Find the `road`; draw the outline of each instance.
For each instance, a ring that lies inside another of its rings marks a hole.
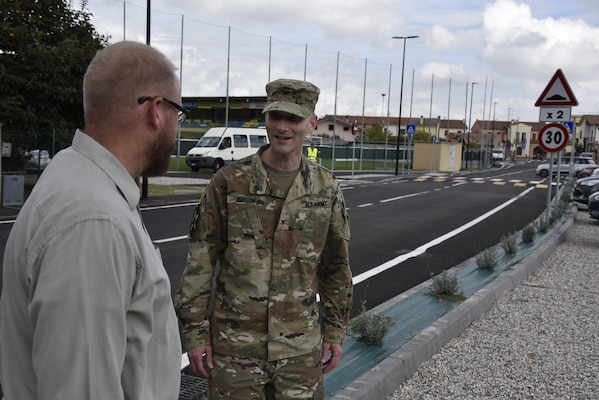
[[[349,212],[352,230],[350,245],[351,266],[355,278],[354,315],[364,299],[368,308],[372,308],[440,272],[450,268],[475,255],[486,248],[499,242],[502,237],[518,231],[539,216],[545,208],[546,190],[541,179],[534,174],[535,164],[521,164],[509,168],[452,176],[440,174],[398,179],[390,174],[339,174]],[[144,219],[151,235],[160,248],[175,292],[185,264],[187,245],[185,236],[195,204],[190,202],[177,207],[142,209]]]
[[[440,174],[405,177],[370,173],[358,174],[338,173],[349,211],[352,233],[350,244],[351,267],[355,280],[354,314],[358,311],[363,300],[368,308],[372,308],[438,273],[460,263],[499,241],[502,237],[519,230],[540,215],[545,208],[546,190],[539,184],[542,180],[534,174],[535,164],[519,164],[506,168],[451,176]],[[187,250],[186,234],[195,205],[195,200],[166,207],[142,207],[142,215],[152,238],[160,248],[172,285],[174,295],[185,265]],[[11,226],[10,221],[2,221],[0,227],[1,255]]]

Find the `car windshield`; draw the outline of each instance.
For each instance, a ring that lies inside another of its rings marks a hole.
[[[204,136],[198,141],[194,147],[216,147],[218,144],[221,138],[219,137],[210,136],[208,137]]]

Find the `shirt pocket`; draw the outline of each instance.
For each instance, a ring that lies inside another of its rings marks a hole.
[[[261,259],[268,256],[267,243],[263,228],[255,205],[251,204],[230,203],[228,208],[227,231],[227,237],[228,243],[226,251],[230,253],[229,255],[241,260],[245,258],[247,260],[255,258],[255,255]]]
[[[325,245],[327,237],[330,220],[331,212],[330,208],[326,207],[317,207],[311,209],[307,214],[302,231],[300,239],[298,243],[296,254],[299,259],[304,262],[318,262]]]

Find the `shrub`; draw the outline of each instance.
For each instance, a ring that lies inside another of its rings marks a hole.
[[[536,221],[536,226],[537,232],[541,232],[543,233],[547,231],[549,229],[550,225],[548,220],[544,218],[542,218]]]
[[[440,300],[458,301],[462,301],[466,299],[466,298],[459,289],[459,285],[457,277],[449,274],[444,270],[442,273],[432,278],[432,285],[429,294],[436,297]]]
[[[522,238],[523,242],[527,243],[531,243],[534,242],[537,230],[533,224],[528,224],[523,228],[522,233]]]
[[[495,251],[491,248],[484,251],[477,256],[476,261],[477,265],[479,269],[488,269],[493,270],[497,268],[498,262],[497,257]]]
[[[377,345],[381,345],[385,336],[388,332],[391,324],[391,318],[387,316],[383,316],[376,314],[366,312],[365,302],[363,301],[360,314],[353,319],[350,324],[352,330],[351,335],[357,337],[358,340],[368,344]]]
[[[451,295],[462,294],[458,293],[459,285],[458,280],[456,276],[452,274],[450,275],[445,269],[440,274],[432,278],[432,283],[431,294],[444,295]]]
[[[516,235],[513,233],[506,236],[505,236],[500,239],[501,245],[506,254],[513,254],[517,252],[517,244]]]

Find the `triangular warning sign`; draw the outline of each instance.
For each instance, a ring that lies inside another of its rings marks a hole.
[[[534,105],[538,107],[543,106],[577,106],[578,102],[573,93],[561,69],[558,69]]]

